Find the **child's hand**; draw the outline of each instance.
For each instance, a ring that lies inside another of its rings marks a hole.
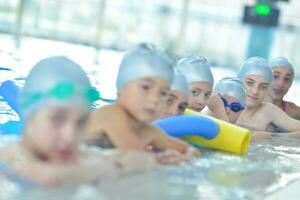
[[[207,106],[209,109],[213,114],[212,116],[217,118],[228,122],[229,121],[228,116],[227,116],[225,107],[220,95],[218,94],[213,94],[209,99],[207,105]]]
[[[188,156],[179,152],[175,150],[169,149],[168,149],[161,152],[155,154],[156,156],[157,161],[162,164],[178,164],[184,162],[190,161],[191,160],[190,156]]]
[[[189,146],[186,151],[185,154],[187,156],[191,158],[192,159],[200,157],[202,155],[201,151],[195,148],[196,147]]]
[[[157,166],[157,164],[158,164],[154,155],[150,153],[136,150],[130,150],[125,152],[124,152],[122,156],[120,158],[119,162],[123,172],[138,171],[143,171],[151,169]]]

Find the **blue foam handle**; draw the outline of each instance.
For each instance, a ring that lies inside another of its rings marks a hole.
[[[3,124],[0,124],[0,134],[5,135],[20,135],[22,131],[24,125],[22,121],[9,121]]]
[[[19,103],[18,103],[20,92],[20,88],[12,81],[8,80],[3,82],[0,87],[0,94],[3,98],[8,104],[16,113],[20,115]]]
[[[178,116],[161,119],[157,121],[153,122],[154,125],[160,128],[166,132],[168,134],[175,137],[179,137],[190,136],[195,135],[200,136],[208,140],[215,138],[219,133],[220,132],[220,128],[217,122],[203,116],[189,115],[182,115]]]

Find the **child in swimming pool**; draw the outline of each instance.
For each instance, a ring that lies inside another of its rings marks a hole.
[[[125,55],[121,62],[116,83],[118,91],[117,100],[115,104],[105,106],[95,111],[90,118],[86,134],[86,138],[89,143],[108,148],[135,149],[143,150],[150,146],[157,150],[167,150],[160,160],[162,162],[179,162],[185,160],[189,160],[199,155],[199,151],[182,141],[167,135],[160,129],[148,123],[158,118],[166,104],[171,83],[172,83],[174,73],[172,68],[173,62],[167,55],[150,44],[139,44],[128,51]]]
[[[273,80],[271,86],[270,92],[268,94],[266,98],[266,100],[276,105],[289,115],[289,116],[298,120],[300,120],[300,107],[295,104],[295,103],[283,100],[284,97],[287,93],[292,85],[294,76],[294,70],[292,65],[286,58],[282,57],[278,57],[270,60],[269,63],[273,73]]]
[[[246,89],[243,83],[239,80],[235,78],[228,77],[220,80],[216,85],[214,89],[214,94],[211,98],[218,98],[218,100],[214,100],[214,102],[209,102],[208,105],[209,109],[205,111],[206,112],[204,113],[231,123],[235,123],[241,113],[245,108],[246,93]],[[221,113],[226,113],[222,116]]]
[[[21,114],[25,124],[22,137],[18,143],[5,146],[0,148],[0,161],[1,159],[0,171],[9,177],[14,174],[39,184],[52,185],[58,185],[66,183],[75,183],[88,181],[138,170],[142,170],[155,165],[156,161],[152,155],[141,152],[125,152],[116,151],[97,153],[79,147],[86,124],[91,103],[97,99],[98,94],[96,90],[91,87],[89,79],[79,65],[65,57],[59,56],[44,59],[37,63],[30,72],[25,82],[25,85],[21,92],[20,102],[21,108]]]
[[[174,116],[181,115],[183,114],[188,105],[188,99],[189,91],[187,81],[185,77],[181,74],[177,72],[176,71],[174,78],[169,94],[169,96],[167,99],[167,104],[164,112],[161,118],[170,117]]]
[[[294,119],[290,117],[283,111],[279,108],[273,104],[264,101],[265,98],[269,91],[273,76],[268,64],[263,58],[257,59],[250,58],[243,63],[239,71],[238,76],[239,79],[244,82],[246,89],[247,87],[246,109],[242,112],[237,121],[236,124],[249,128],[254,131],[253,134],[253,139],[271,138],[271,132],[269,131],[274,131],[274,125],[287,131],[288,133],[282,135],[299,137],[300,127],[300,121]]]
[[[177,67],[179,71],[186,77],[189,87],[189,98],[188,107],[194,111],[201,112],[207,104],[208,101],[211,95],[214,82],[213,76],[210,67],[210,65],[205,58],[198,56],[194,55],[190,55],[183,58],[177,63]]]

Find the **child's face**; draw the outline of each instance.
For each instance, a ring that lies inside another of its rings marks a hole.
[[[269,83],[263,76],[255,75],[248,75],[244,80],[245,87],[247,88],[247,95],[246,104],[248,108],[256,107],[260,105],[263,101],[265,97],[269,91]]]
[[[205,82],[194,82],[189,85],[189,93],[190,91],[189,97],[189,101],[188,105],[190,109],[194,110],[199,112],[203,110],[203,109],[206,105],[211,95],[212,91],[212,87],[209,83]]]
[[[239,105],[244,106],[238,99],[230,96],[222,96],[223,103],[225,100],[227,105],[226,107],[225,105],[225,109],[229,122],[234,123],[236,122],[238,118],[242,111],[242,109],[240,110],[236,109],[238,104]],[[235,108],[234,108],[233,104],[236,104]],[[231,104],[232,105],[231,107],[233,108],[230,108],[230,106]]]
[[[147,123],[152,121],[156,119],[160,116],[162,111],[165,107],[166,102],[169,94],[170,82],[165,79],[157,77],[151,77],[147,78],[143,78],[131,81],[127,83],[124,87],[119,90],[118,95],[118,101],[123,108],[134,118],[138,121]]]
[[[183,114],[188,105],[188,100],[187,96],[183,93],[179,91],[172,91],[174,90],[170,91],[167,101],[166,109],[162,117],[169,117]]]
[[[286,94],[291,86],[293,80],[293,76],[289,69],[288,69],[285,67],[276,67],[274,68],[273,69],[273,79],[271,87],[270,94],[273,99],[283,99],[283,98]]]
[[[35,112],[32,116],[26,123],[24,139],[32,150],[40,159],[49,161],[50,162],[67,162],[71,161],[75,158],[82,135],[87,121],[88,115],[88,109],[59,107],[49,107],[45,108],[42,108]]]

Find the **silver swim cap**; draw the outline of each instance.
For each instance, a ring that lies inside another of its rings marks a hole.
[[[20,103],[22,118],[26,120],[33,112],[42,107],[46,107],[50,105],[55,106],[59,105],[77,107],[81,106],[85,108],[89,108],[92,102],[96,100],[99,96],[99,94],[95,88],[92,88],[89,80],[86,74],[78,64],[67,58],[62,56],[53,56],[40,61],[34,66],[25,80],[25,84],[21,92],[20,99]]]
[[[206,82],[213,86],[214,82],[213,76],[210,68],[211,66],[205,58],[200,56],[195,55],[191,55],[183,58],[178,61],[177,66],[178,70],[185,76],[189,84],[195,82]]]
[[[173,82],[171,86],[171,90],[183,92],[182,93],[188,97],[189,95],[189,90],[187,81],[185,77],[181,73],[177,72],[175,72],[175,74]]]
[[[280,66],[288,68],[293,75],[294,75],[294,69],[291,63],[289,63],[289,62],[286,58],[282,57],[278,57],[271,59],[269,62],[270,67],[272,68]]]
[[[248,59],[241,65],[241,66],[237,76],[241,81],[244,81],[245,77],[249,75],[259,75],[264,77],[270,83],[272,82],[273,76],[272,72],[267,61],[264,59],[263,58],[259,59],[257,57],[253,57]]]
[[[258,61],[267,62],[267,60],[265,58],[257,56],[255,56],[248,58],[247,61]]]
[[[220,80],[216,85],[214,89],[214,93],[218,93],[223,96],[228,96],[233,97],[237,99],[243,104],[245,104],[246,98],[246,89],[244,85],[239,79],[230,77],[228,77]]]
[[[141,78],[148,77],[160,77],[168,80],[172,82],[174,74],[173,67],[175,63],[166,53],[156,48],[154,45],[150,44],[143,43],[134,47],[127,51],[122,60],[120,65],[116,83],[118,90],[130,81]]]

